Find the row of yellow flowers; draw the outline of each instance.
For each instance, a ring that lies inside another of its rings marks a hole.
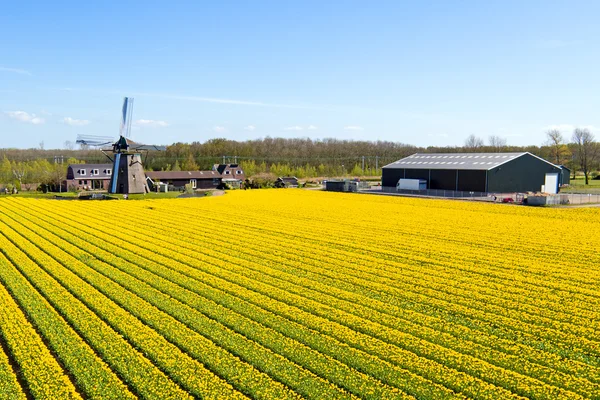
[[[72,373],[78,386],[87,398],[120,399],[132,399],[136,398],[110,369],[94,352],[52,307],[27,281],[18,271],[4,256],[0,255],[0,279],[19,303],[30,319],[35,321],[36,326],[46,341],[60,360]],[[2,236],[0,243],[5,251],[15,250],[7,240]],[[18,257],[18,252],[10,256],[21,265],[27,262]]]
[[[541,361],[542,365],[537,365],[526,362],[528,354],[524,354],[518,349],[512,349],[512,353],[521,353],[521,357],[511,356],[498,352],[493,349],[475,345],[465,340],[462,341],[458,338],[441,335],[430,329],[421,327],[417,332],[421,338],[426,338],[437,343],[441,340],[444,345],[457,349],[461,352],[489,360],[506,368],[530,375],[556,385],[588,395],[598,393],[598,386],[584,379],[579,379],[568,374],[588,373],[593,377],[594,368],[576,363],[561,361],[561,357],[544,357],[545,353],[537,351],[543,356],[536,361]],[[380,320],[387,321],[388,326],[406,329],[406,321],[402,321],[400,326],[394,323],[398,319],[388,318],[377,311],[375,306],[373,310],[366,310],[365,315],[370,314]],[[305,287],[300,289],[300,294],[310,292],[310,286],[315,287],[320,285],[318,279],[305,281]],[[355,300],[353,304],[345,306],[348,311],[353,312],[353,309],[361,308],[360,297],[348,299]],[[548,364],[567,373],[561,373],[543,366]],[[335,308],[344,308],[343,303],[332,303]],[[492,336],[487,341],[490,345],[494,346],[495,340]],[[204,244],[208,244],[206,236],[198,239]],[[324,287],[323,291],[332,291],[330,287]],[[297,264],[295,268],[301,268],[302,264]],[[505,343],[510,350],[510,342]],[[243,236],[238,235],[237,239],[243,239]],[[193,241],[192,237],[185,240]],[[184,242],[179,245],[185,247]],[[259,268],[258,272],[265,272]],[[260,262],[256,259],[251,261]],[[268,257],[268,254],[261,257]]]
[[[427,201],[291,191],[233,192],[221,198],[179,201],[80,203],[65,204],[17,199],[0,203],[1,239],[14,246],[14,252],[31,258],[44,269],[22,271],[21,261],[10,259],[83,338],[78,350],[70,353],[47,340],[61,361],[90,345],[114,372],[135,391],[139,390],[93,338],[82,333],[75,312],[52,295],[61,289],[82,302],[80,306],[145,354],[148,363],[171,379],[171,383],[196,396],[221,397],[226,393],[265,398],[288,397],[439,398],[600,398],[599,288],[600,260],[592,242],[581,238],[583,232],[600,234],[598,212],[587,210],[538,210],[443,201]],[[216,384],[202,387],[184,375],[200,365],[199,360]],[[155,348],[160,346],[181,352],[177,372]],[[63,362],[79,390],[88,395],[84,380],[77,381],[83,370]],[[33,322],[46,314],[24,308]],[[44,337],[52,335],[38,328]],[[139,339],[148,334],[153,340]]]
[[[124,260],[140,258],[131,252],[129,257],[123,250],[124,241],[118,240],[119,246],[111,245],[108,240],[115,240],[115,236],[105,236],[92,229],[93,235],[85,232],[85,226],[77,235],[73,235],[62,229],[43,222],[44,216],[40,215],[32,220],[41,227],[49,228],[58,236],[78,247],[70,246],[55,238],[53,243],[60,243],[60,247],[75,257],[80,257],[85,263],[146,300],[222,346],[237,354],[307,396],[313,398],[342,398],[350,396],[327,381],[310,374],[302,368],[248,340],[242,335],[236,334],[199,312],[171,298],[178,287],[174,285],[167,286],[169,296],[108,265],[111,264],[149,282],[154,286],[162,284],[159,278],[152,279],[151,275],[141,268],[137,268]],[[354,379],[355,388],[372,386],[373,393],[379,398],[405,397],[398,391],[391,390],[373,380],[369,376],[358,373],[339,364],[335,370],[330,364],[332,360],[316,357],[303,347],[290,345],[292,341],[285,337],[265,329],[258,324],[247,326],[243,333],[249,336],[262,334],[268,338],[267,343],[307,363],[312,362],[314,369],[326,374],[327,372],[338,375],[339,379],[346,380]],[[216,369],[237,384],[243,385],[239,378],[232,375],[240,373],[240,365],[235,365],[229,373],[215,364]],[[212,352],[225,364],[228,355],[216,348]],[[210,313],[216,304],[207,302],[202,311]],[[262,390],[267,398],[272,398],[275,394],[269,393],[267,385],[263,385]],[[139,264],[146,268],[155,263],[151,260],[142,260]],[[39,231],[41,236],[49,236],[53,233]],[[211,356],[207,352],[200,357],[206,358]],[[96,257],[83,257],[89,253]],[[204,299],[196,295],[198,302]],[[236,328],[241,319],[233,324]],[[117,234],[116,239],[122,234]]]
[[[246,319],[222,307],[220,313],[215,310],[216,304],[190,292],[181,291],[181,299],[218,321],[226,323],[246,336],[255,339],[260,339],[265,346],[293,360],[320,375],[362,396],[368,393],[370,398],[409,398],[405,394],[353,369],[338,361],[310,349],[281,334],[258,324],[251,319]],[[282,357],[264,351],[254,342],[243,343],[240,339],[241,335],[232,335],[221,327],[208,323],[206,327],[199,325],[202,315],[184,307],[171,300],[175,307],[171,307],[160,301],[161,293],[145,287],[135,280],[93,262],[95,268],[102,268],[102,273],[113,278],[125,287],[137,293],[160,308],[168,311],[191,327],[198,329],[220,345],[266,369],[275,377],[309,398],[342,398],[346,395],[326,380],[316,379]],[[170,281],[153,278],[147,270],[162,269],[168,273],[172,272],[152,260],[162,257],[138,248],[130,252],[123,251],[128,235],[114,226],[111,235],[100,233],[97,225],[94,229],[78,226],[76,235],[69,235],[59,229],[54,230],[57,234],[76,245],[93,252],[95,256],[145,280],[155,286],[164,283],[160,288],[174,297],[181,288],[172,284],[163,286]],[[139,269],[137,274],[134,268],[123,260],[132,260],[145,269]],[[36,215],[32,220],[38,224],[45,217]],[[442,388],[433,394],[453,394]],[[138,254],[147,255],[147,259],[140,258]],[[425,383],[422,379],[414,384]],[[90,248],[90,243],[98,245]],[[428,390],[425,384],[422,391]],[[114,241],[115,245],[111,245],[109,241]],[[111,252],[103,251],[99,246]],[[224,331],[220,337],[219,330]]]
[[[0,238],[5,248],[9,249],[8,256],[21,272],[39,291],[47,300],[72,326],[86,341],[92,345],[117,374],[121,377],[122,381],[133,387],[137,395],[144,397],[185,398],[191,398],[186,392],[182,390],[148,359],[128,342],[120,332],[114,330],[102,320],[107,319],[110,315],[93,312],[82,303],[76,293],[72,293],[60,284],[51,273],[57,268],[55,260],[0,221],[2,228]],[[87,288],[79,282],[74,280],[75,284],[79,283],[80,291],[88,291],[90,296],[100,297],[98,293]],[[148,355],[158,351],[165,351],[161,348],[152,348],[148,347]],[[146,338],[146,332],[138,330],[138,338]],[[135,331],[136,326],[131,326],[130,330]],[[124,325],[129,321],[123,321]]]
[[[560,395],[564,397],[572,395],[568,392],[557,390],[550,386],[545,386],[534,380],[530,380],[528,387],[523,393],[531,396],[536,397],[542,398],[545,394],[549,394]],[[499,383],[504,383],[510,385],[511,380],[510,376],[512,376],[512,386],[513,390],[516,386],[514,382],[525,380],[527,382],[527,378],[519,376],[514,374],[510,371],[505,370],[496,368],[497,369],[492,368],[491,371],[489,365],[487,365],[488,368],[484,370],[483,369],[484,373],[479,373],[489,379],[490,371],[495,372],[495,376],[496,375],[500,377],[495,380],[502,379],[504,380]],[[431,362],[427,365],[426,359],[422,359],[421,362],[425,362],[425,368],[421,368],[421,373],[427,374],[434,375],[438,380],[440,376],[446,375],[440,371],[436,371],[434,367],[433,369]],[[459,365],[465,361],[460,359],[462,355],[454,353],[445,352],[451,362],[453,358],[455,365]],[[412,350],[416,352],[417,356],[421,352],[423,352],[423,344],[417,341],[415,342],[413,339],[413,346]],[[470,372],[477,374],[477,371],[481,370],[482,365],[476,363],[477,359],[472,359],[474,360],[469,360],[471,364],[475,364],[470,370]],[[482,391],[480,386],[475,389],[471,389],[471,394],[477,394],[480,398],[485,391]],[[436,357],[436,354],[439,353],[440,349],[436,347],[432,347],[428,355],[432,357]],[[395,343],[401,346],[406,344],[404,342],[407,338],[411,338],[411,336],[397,338]],[[328,315],[330,317],[338,312],[335,308],[325,310],[325,315]],[[180,255],[175,253],[177,247],[173,247],[174,251],[170,256],[174,258],[183,258],[188,257],[184,255]],[[292,287],[287,287],[287,292],[283,291],[281,295],[282,299],[286,296],[286,292],[289,296],[289,291]],[[341,320],[348,319],[348,315],[342,314],[338,317],[340,321]],[[397,332],[388,329],[387,334],[396,335],[397,337]],[[381,330],[382,327],[375,325],[372,331]],[[161,245],[163,248],[167,247],[164,237]],[[114,228],[113,224],[109,225],[111,226],[106,226],[107,231]],[[495,393],[489,396],[491,397],[489,398],[498,397],[499,393]],[[146,243],[150,241],[146,232],[146,236],[144,240]],[[386,337],[379,332],[380,337],[389,340],[389,337]],[[376,345],[372,347],[376,349],[383,347],[380,345]],[[585,382],[584,383],[584,388],[577,388],[582,391],[585,390]],[[252,268],[252,264],[248,264],[246,269],[248,268]],[[128,240],[124,235],[123,237],[118,239]],[[304,322],[306,323],[307,318],[303,318]],[[148,243],[148,246],[152,246],[152,243]],[[218,256],[218,254],[214,254],[211,256]],[[467,378],[464,380],[467,381],[471,379]],[[507,393],[503,393],[504,396],[507,396]],[[188,260],[188,262],[193,262],[193,260]],[[232,264],[228,264],[230,269]],[[236,279],[234,276],[230,280]],[[134,219],[138,216],[133,215]],[[574,399],[578,396],[573,395]],[[158,241],[155,245],[159,245]],[[183,245],[183,243],[179,243],[179,245]],[[461,384],[456,386],[461,387]],[[138,249],[137,251],[139,254],[140,252]],[[503,374],[505,377],[501,378]],[[172,239],[165,239],[168,240],[174,240]],[[258,276],[255,278],[260,279]],[[440,359],[439,355],[437,359]],[[449,360],[443,360],[447,362]],[[463,388],[463,390],[469,390]],[[361,322],[356,322],[359,324]],[[260,269],[258,272],[260,273]]]
[[[37,399],[82,399],[56,359],[45,345],[42,340],[5,287],[0,284],[0,333],[9,350],[10,354],[17,363],[30,392]],[[23,391],[16,391],[14,387],[8,387],[8,393],[13,392],[16,398],[24,398]],[[6,259],[0,253],[1,269],[7,266]]]
[[[2,393],[8,398],[19,400],[25,400],[26,396],[19,384],[16,375],[12,368],[8,357],[4,350],[0,349],[0,393]]]

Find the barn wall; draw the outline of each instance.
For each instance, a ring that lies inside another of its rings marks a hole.
[[[408,179],[417,179],[426,180],[428,183],[428,189],[429,187],[429,169],[406,169],[405,178]]]
[[[382,168],[382,186],[386,187],[391,187],[395,188],[397,183],[400,178],[404,178],[404,169],[386,168]]]
[[[457,170],[438,170],[432,169],[430,175],[431,178],[429,182],[428,188],[432,189],[451,190],[456,190],[456,178]]]
[[[529,154],[524,155],[509,161],[488,171],[488,192],[517,192],[540,191],[542,186],[545,182],[545,174],[555,172],[561,173],[560,169]]]
[[[458,190],[463,191],[486,192],[486,171],[478,170],[458,170]]]
[[[566,185],[570,184],[570,170],[563,168],[561,168],[561,179],[560,184],[562,185]]]

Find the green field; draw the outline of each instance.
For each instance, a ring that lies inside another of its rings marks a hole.
[[[560,189],[562,193],[587,193],[600,194],[600,179],[595,180],[590,178],[589,180],[589,184],[585,186],[585,178],[582,176],[577,176],[576,179],[571,179],[570,183],[570,187]]]

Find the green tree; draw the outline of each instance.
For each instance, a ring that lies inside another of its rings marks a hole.
[[[176,160],[175,163],[172,168],[172,171],[181,171],[181,168],[179,164],[178,160]]]
[[[350,175],[355,176],[361,176],[365,173],[364,172],[359,164],[355,164],[352,170],[351,171]]]
[[[195,171],[199,170],[199,167],[195,160],[193,155],[190,153],[187,158],[185,162],[183,164],[183,168],[181,169],[188,171]]]
[[[4,184],[6,185],[13,182],[14,181],[14,177],[12,171],[11,163],[10,162],[6,156],[4,156],[2,162],[1,164],[0,162],[0,184]]]

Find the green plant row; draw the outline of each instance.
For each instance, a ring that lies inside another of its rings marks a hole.
[[[18,381],[17,377],[14,373],[7,355],[4,350],[0,348],[0,392],[7,398],[17,400],[25,400],[26,396],[21,387]]]
[[[77,386],[87,399],[132,399],[136,398],[110,369],[78,335],[50,305],[27,281],[4,256],[0,253],[0,280],[28,315],[62,363],[73,375]]]
[[[216,314],[211,309],[220,307],[216,304],[205,300],[188,291],[188,295],[204,300],[204,312],[211,313],[210,318],[168,296],[175,296],[170,290],[166,290],[167,296],[160,292],[132,277],[89,256],[85,260],[87,264],[176,318],[226,348],[265,370],[271,375],[297,390],[304,396],[312,398],[341,398],[349,396],[326,380],[320,379],[295,365],[287,359],[264,349],[260,345],[244,337],[259,338],[270,348],[285,356],[289,357],[325,377],[359,394],[370,393],[373,398],[408,398],[401,391],[387,386],[367,375],[362,374],[337,361],[312,350],[251,320],[238,316],[230,326],[241,331],[242,335],[236,334],[211,318],[219,322],[228,316],[224,313]],[[38,226],[44,227],[71,244],[59,242],[60,239],[54,238],[52,243],[60,243],[60,247],[74,256],[91,254],[130,273],[133,267],[123,259],[126,254],[122,249],[107,243],[101,235],[94,237],[81,230],[78,235],[67,234],[63,229],[41,222],[41,218],[34,221]],[[181,292],[182,288],[163,280],[162,290],[169,289]],[[153,275],[143,270],[136,275],[142,279],[147,279]],[[143,260],[144,267],[149,269],[150,260]],[[160,278],[150,279],[152,283],[162,282]],[[51,232],[44,233],[40,231],[40,235],[47,237]]]
[[[207,335],[212,340],[256,365],[266,369],[268,373],[299,391],[302,395],[312,398],[342,398],[345,394],[327,381],[315,378],[281,356],[261,350],[261,346],[254,342],[240,339],[247,337],[258,341],[274,351],[304,366],[332,382],[336,383],[361,396],[366,393],[375,398],[407,398],[402,392],[382,384],[368,375],[361,374],[336,360],[317,352],[274,330],[266,328],[251,319],[245,318],[211,301],[199,296],[149,272],[160,266],[152,261],[125,252],[120,248],[107,243],[101,235],[94,237],[82,231],[76,236],[56,228],[52,231],[70,243],[117,267],[125,273],[92,259],[86,260],[87,264],[180,320],[200,332]],[[232,329],[239,331],[243,335],[233,335],[229,329],[223,327],[220,323],[225,323]],[[61,248],[71,253],[77,251],[62,243]],[[131,255],[140,267],[136,268],[125,260],[132,261]],[[181,303],[169,298],[162,293],[179,299]],[[149,285],[142,284],[140,280],[148,282]],[[193,309],[184,304],[191,304]],[[37,223],[43,226],[38,218]]]
[[[235,244],[240,241],[247,243],[248,234],[240,230],[233,229],[213,235],[196,230],[190,234],[184,225],[178,235],[183,240],[177,245],[190,250],[199,248],[197,243],[218,245],[220,242],[225,249],[231,248],[233,254],[248,261],[250,266],[271,261],[269,265],[273,272],[268,272],[262,267],[256,272],[265,273],[277,278],[288,279],[292,276],[300,294],[316,293],[315,296],[328,296],[335,303],[334,307],[344,309],[355,314],[359,311],[370,319],[379,321],[387,326],[414,334],[423,339],[434,342],[443,341],[445,346],[517,372],[537,378],[554,385],[583,393],[599,393],[599,386],[581,378],[585,377],[597,383],[600,379],[600,372],[596,367],[577,362],[530,347],[516,347],[515,343],[493,335],[475,334],[468,329],[461,329],[461,325],[450,325],[439,319],[394,305],[394,297],[385,293],[389,290],[389,284],[372,282],[365,288],[365,278],[361,276],[353,277],[350,271],[341,263],[336,263],[335,273],[329,268],[322,267],[312,260],[313,256],[327,258],[327,254],[322,254],[317,248],[311,248],[313,255],[298,256],[292,252],[281,254],[277,251],[262,253],[259,258],[252,248],[245,248]],[[261,236],[261,246],[271,245],[275,248],[276,242]],[[293,248],[293,244],[283,238],[277,238],[286,249]],[[150,219],[145,219],[143,223],[154,228],[160,228]],[[178,222],[177,215],[168,215],[174,223]],[[342,272],[345,281],[336,279]],[[211,230],[211,224],[205,224],[207,232]],[[228,259],[228,254],[223,254],[222,258]],[[365,297],[365,292],[373,297]],[[573,376],[582,377],[577,380]],[[378,299],[389,300],[384,302]]]
[[[536,398],[545,398],[549,396],[560,396],[564,398],[580,398],[577,394],[561,388],[547,384],[507,369],[484,362],[478,358],[447,349],[443,346],[443,342],[428,343],[412,335],[392,329],[373,322],[366,322],[367,316],[357,316],[329,305],[324,305],[325,297],[321,296],[317,301],[305,298],[308,288],[298,288],[299,293],[293,294],[297,287],[264,274],[264,268],[256,268],[254,264],[232,259],[224,255],[212,254],[209,247],[202,248],[202,252],[209,256],[203,264],[198,261],[202,259],[198,253],[192,258],[178,251],[184,242],[172,245],[166,242],[176,242],[178,239],[164,239],[154,242],[152,230],[146,229],[145,240],[139,247],[148,247],[160,245],[164,254],[169,249],[169,257],[184,263],[206,269],[207,263],[213,263],[219,266],[213,273],[231,282],[241,282],[246,279],[249,288],[275,298],[280,301],[291,303],[310,314],[315,314],[334,321],[355,331],[361,332],[396,346],[397,351],[403,349],[411,351],[403,353],[405,357],[414,357],[412,362],[396,357],[395,362],[417,372],[430,379],[436,379],[441,383],[457,390],[467,390],[480,396],[486,386],[493,390],[503,387],[512,390],[521,395]],[[443,374],[436,370],[442,365],[450,367],[469,374],[461,378],[469,385],[445,381],[450,372]],[[576,388],[586,394],[595,388],[593,384],[573,377],[565,377],[563,383]],[[335,335],[341,329],[336,327],[327,333]],[[381,349],[382,345],[373,345],[372,352]],[[309,316],[304,316],[302,320],[304,324],[311,320]],[[358,346],[369,339],[355,340]],[[490,386],[480,380],[477,388],[478,378],[494,384]],[[529,383],[524,386],[520,383],[524,381]],[[138,250],[137,254],[144,254]],[[348,307],[357,307],[349,304]]]
[[[5,342],[12,356],[18,364],[22,375],[32,396],[38,399],[82,399],[58,362],[44,344],[41,338],[27,319],[4,286],[0,285],[0,334]],[[8,386],[8,393],[16,391],[16,397],[24,397],[23,392],[19,391],[14,387]]]
[[[489,398],[510,397],[511,393],[497,386],[492,385],[432,361],[420,358],[415,354],[387,344],[355,331],[339,324],[331,323],[308,312],[303,312],[292,306],[287,318],[293,318],[304,324],[314,321],[311,326],[318,331],[324,331],[323,325],[332,327],[330,332],[324,332],[335,336],[343,343],[348,342],[360,348],[378,352],[379,356],[386,354],[395,354],[394,362],[404,368],[424,374],[427,379],[432,378],[444,385],[457,391],[464,391],[478,397],[487,395]],[[337,358],[350,363],[353,367],[366,372],[393,385],[409,385],[411,394],[433,398],[441,396],[443,394],[432,395],[430,387],[423,384],[418,384],[419,375],[393,376],[402,370],[393,365],[383,362],[388,367],[372,367],[382,362],[381,358],[374,362],[365,362],[368,358],[357,356],[356,350],[351,357],[346,350],[346,356],[341,356],[338,351],[345,346],[322,346],[322,349],[330,353],[334,350],[333,355]],[[160,261],[174,270],[181,265],[186,268],[185,264],[175,263],[174,259],[182,258],[175,248],[168,252],[169,258],[165,258],[150,251],[136,248],[134,253],[148,258],[143,264],[147,266],[150,260]],[[104,229],[101,222],[94,229],[94,235],[106,243],[114,242],[116,244],[131,240],[126,233],[121,234],[116,228],[115,224],[111,225],[111,235],[99,233]],[[204,263],[197,262],[198,254],[195,258],[187,257],[187,263],[197,263],[199,268],[209,268],[209,263],[222,263],[217,267],[210,268],[224,275],[227,268],[237,268],[229,263],[223,262],[215,258],[203,259]],[[231,275],[225,282],[217,282],[217,286],[232,286],[230,282],[240,282],[239,277]],[[157,246],[158,242],[146,235],[146,242],[148,247]],[[243,293],[240,288],[233,288],[229,290],[239,296]],[[304,334],[304,340],[315,336],[315,331]],[[210,281],[210,277],[202,276],[199,280],[205,282]],[[278,301],[271,311],[281,313],[277,308]],[[262,299],[255,302],[260,305],[267,300]],[[163,242],[162,247],[170,247]],[[85,227],[78,228],[85,232]],[[320,307],[315,304],[315,310]],[[370,346],[364,343],[373,343]]]
[[[166,371],[190,386],[200,396],[203,390],[206,394],[214,392],[214,387],[225,386],[225,393],[235,396],[233,390],[226,391],[227,385],[164,339],[149,328],[111,302],[94,289],[63,268],[51,257],[41,251],[11,229],[3,226],[3,234],[11,241],[2,243],[13,250],[9,253],[9,258],[21,255],[21,259],[15,263],[29,280],[53,305],[88,341],[96,345],[104,360],[122,375],[124,381],[135,387],[137,393],[143,398],[179,399],[192,398],[189,394],[172,381],[149,360],[151,360]],[[39,266],[24,256],[25,254],[35,261]],[[34,238],[36,244],[44,240]],[[21,233],[27,230],[20,226]],[[103,320],[109,323],[110,327],[105,324]],[[18,242],[18,248],[13,245]]]
[[[65,268],[61,268],[54,258],[34,249],[27,249],[29,255],[49,269],[59,282],[72,291],[94,311],[108,321],[119,325],[113,326],[135,344],[145,348],[145,352],[156,355],[156,362],[169,368],[169,374],[189,391],[201,397],[222,398],[242,398],[242,394],[233,390],[231,386],[211,373],[199,360],[231,379],[241,391],[258,398],[298,398],[299,396],[285,386],[240,360],[181,323],[87,266],[40,236],[41,230],[34,224],[20,230],[20,233],[43,250],[54,253],[55,257]],[[107,297],[95,295],[84,289],[89,287],[104,293]],[[136,332],[130,328],[140,326],[140,331]],[[88,257],[87,253],[82,253],[83,258]],[[13,216],[16,220],[21,217]]]

